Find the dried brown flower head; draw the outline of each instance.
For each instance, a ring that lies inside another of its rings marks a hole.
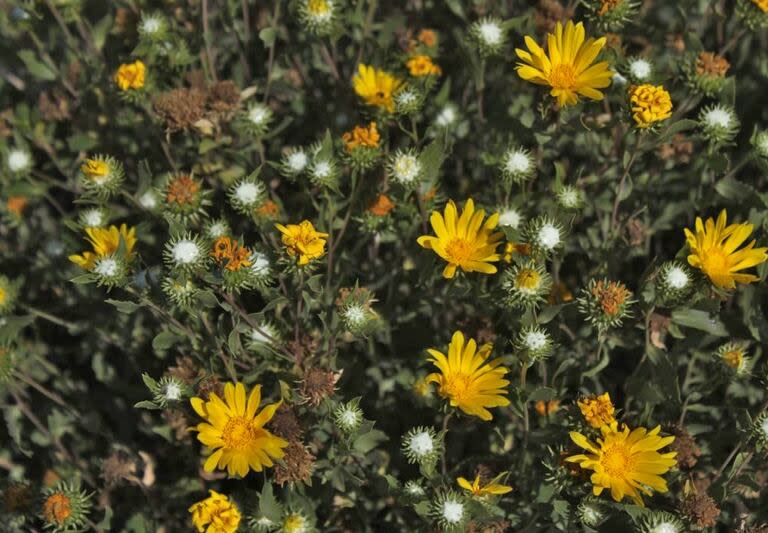
[[[677,453],[676,459],[679,468],[684,469],[691,469],[696,465],[698,458],[701,454],[701,451],[693,438],[683,426],[674,425],[669,431],[676,437],[674,441],[670,446],[670,450]]]
[[[198,385],[198,396],[208,401],[211,393],[214,393],[221,398],[223,397],[224,386],[215,375],[209,375],[200,381]]]
[[[126,453],[122,451],[115,451],[103,461],[100,475],[105,481],[107,487],[113,487],[118,485],[129,478],[135,477],[137,466],[136,462]]]
[[[294,410],[290,405],[283,403],[275,413],[272,419],[267,426],[274,434],[286,440],[291,441],[300,439],[303,434],[303,430],[296,415]]]
[[[316,407],[326,398],[332,395],[337,390],[335,386],[342,374],[317,368],[311,368],[306,373],[303,380],[300,383],[299,394],[303,402]]]
[[[176,358],[175,364],[176,365],[168,368],[167,373],[172,376],[176,377],[187,384],[192,385],[197,379],[201,372],[195,361],[190,356],[182,356]]]
[[[591,292],[594,297],[599,303],[603,311],[607,316],[612,317],[619,315],[622,311],[622,307],[627,301],[631,297],[632,293],[620,282],[599,280],[595,284]]]
[[[173,430],[176,440],[182,442],[188,440],[190,440],[193,434],[189,430],[191,426],[187,417],[181,412],[177,410],[171,410],[165,409],[162,413],[163,418],[171,429]]]
[[[287,483],[295,483],[300,482],[309,483],[315,460],[315,456],[309,452],[301,441],[293,440],[284,450],[285,454],[281,463],[275,464],[275,480],[282,486]]]
[[[700,528],[709,528],[715,525],[720,514],[720,510],[713,498],[704,493],[691,493],[682,500],[679,509],[681,514],[685,517],[693,524]]]
[[[200,190],[200,183],[187,174],[183,174],[176,177],[168,183],[166,190],[166,201],[170,204],[175,204],[182,206],[193,203],[196,199],[197,194]]]
[[[63,121],[71,118],[69,104],[69,100],[62,94],[58,90],[51,93],[47,91],[42,91],[38,98],[38,105],[42,118],[47,121]]]
[[[32,489],[29,484],[16,482],[11,484],[4,489],[2,493],[2,501],[4,512],[11,513],[22,512],[27,509],[32,505],[34,498]]]
[[[697,74],[710,77],[717,77],[721,78],[725,76],[730,67],[730,63],[723,57],[711,52],[701,52],[696,60],[696,70]]]
[[[174,132],[190,128],[205,115],[207,95],[204,91],[194,88],[180,88],[159,94],[153,100],[153,107],[155,112],[164,123],[167,131]]]
[[[534,21],[538,33],[553,33],[557,22],[564,22],[572,17],[574,13],[574,8],[565,8],[560,1],[554,0],[539,0],[538,6],[534,12]]]
[[[216,83],[211,86],[208,91],[208,105],[211,110],[218,114],[229,114],[237,109],[240,104],[240,91],[234,82],[230,80],[224,80]]]

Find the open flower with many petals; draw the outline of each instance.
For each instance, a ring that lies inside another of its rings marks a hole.
[[[402,84],[402,81],[386,71],[380,70],[372,66],[361,64],[358,67],[358,72],[354,77],[352,81],[355,92],[369,105],[381,108],[391,113],[394,109],[393,95]]]
[[[207,402],[197,396],[190,400],[192,407],[206,422],[197,424],[198,440],[213,451],[204,464],[205,471],[210,472],[217,468],[227,470],[230,475],[246,476],[250,470],[260,472],[266,467],[273,467],[273,459],[281,459],[284,455],[283,448],[288,447],[288,442],[274,435],[263,427],[271,419],[282,402],[266,405],[261,411],[257,411],[261,402],[261,385],[254,386],[247,398],[243,383],[227,383],[224,388],[224,401],[212,392]]]
[[[121,64],[114,76],[115,82],[121,91],[126,91],[132,89],[136,90],[144,88],[145,82],[146,65],[140,60],[136,60],[134,63]]]
[[[768,260],[768,247],[755,248],[755,239],[745,247],[737,250],[753,232],[753,225],[748,223],[734,224],[727,225],[727,210],[721,210],[716,222],[710,217],[704,223],[700,217],[696,217],[695,232],[684,228],[686,240],[691,252],[687,258],[690,265],[706,274],[712,283],[721,289],[734,289],[737,283],[748,284],[759,280],[757,276],[739,272],[745,269],[758,265]]]
[[[575,25],[569,20],[565,27],[558,21],[554,34],[547,34],[547,53],[529,35],[524,38],[529,51],[516,49],[516,53],[522,61],[516,67],[519,76],[526,81],[551,87],[551,95],[556,98],[560,107],[577,104],[580,95],[595,100],[603,100],[603,94],[600,90],[610,85],[613,74],[605,61],[592,64],[607,41],[605,37],[597,39],[591,38],[585,40],[585,31],[582,22]]]
[[[448,263],[443,272],[444,278],[454,278],[457,267],[466,272],[480,272],[486,274],[495,274],[498,268],[490,263],[499,261],[501,256],[495,251],[505,235],[501,232],[494,232],[499,220],[499,213],[493,213],[484,223],[485,213],[484,209],[475,211],[473,199],[468,199],[459,217],[454,201],[448,201],[443,214],[435,211],[431,214],[430,221],[436,236],[425,235],[418,238],[417,243],[424,248],[432,250]]]
[[[282,240],[287,252],[290,256],[298,256],[298,265],[305,265],[323,255],[328,234],[326,233],[318,232],[310,221],[305,220],[298,224],[289,224],[285,226],[281,224],[276,224],[277,229],[283,234]]]
[[[509,400],[505,397],[509,383],[504,377],[508,371],[499,358],[487,360],[493,346],[489,342],[477,349],[476,341],[472,339],[465,343],[465,338],[462,332],[456,330],[448,347],[448,356],[433,348],[427,350],[431,356],[430,361],[439,369],[440,373],[431,373],[426,378],[427,382],[438,383],[438,393],[450,402],[451,406],[459,408],[465,413],[487,421],[493,418],[487,408],[509,405]]]
[[[650,496],[653,490],[662,493],[669,491],[666,482],[661,476],[676,464],[676,452],[659,453],[660,449],[674,442],[675,436],[659,437],[660,426],[649,431],[643,427],[630,430],[625,424],[620,430],[617,421],[601,427],[602,438],[598,438],[595,443],[579,432],[571,432],[570,436],[574,443],[590,453],[568,457],[566,461],[578,463],[582,469],[594,471],[590,478],[593,485],[593,494],[599,496],[605,488],[610,490],[612,498],[619,503],[626,495],[637,505],[644,506],[641,493]]]
[[[210,490],[210,496],[192,505],[188,510],[192,516],[192,521],[194,525],[199,533],[235,533],[240,525],[241,517],[240,512],[235,504],[231,502],[227,496]]]
[[[121,239],[125,244],[125,253],[127,258],[131,255],[136,242],[136,227],[127,228],[126,224],[122,224],[119,228],[113,225],[108,228],[89,227],[85,229],[89,241],[93,247],[93,251],[85,251],[81,254],[70,255],[69,260],[86,270],[93,270],[97,259],[113,255],[119,250]]]

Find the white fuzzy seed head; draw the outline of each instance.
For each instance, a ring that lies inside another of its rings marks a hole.
[[[445,521],[450,524],[457,524],[462,521],[464,514],[464,507],[462,503],[458,501],[450,499],[447,499],[442,506],[442,515]]]
[[[257,201],[260,195],[261,191],[257,184],[250,182],[243,182],[236,187],[235,191],[235,195],[238,201],[239,201],[244,205],[252,205]]]
[[[395,158],[392,167],[393,178],[397,181],[405,184],[413,182],[417,177],[421,170],[421,165],[417,157],[411,154],[398,154]]]
[[[155,209],[158,205],[158,200],[156,195],[152,191],[148,191],[143,193],[139,199],[139,204],[144,208],[150,210]]]
[[[417,457],[423,457],[431,453],[434,449],[435,444],[431,435],[426,431],[422,431],[413,435],[407,445],[409,450]]]
[[[714,107],[704,114],[704,119],[708,126],[729,129],[732,125],[732,115],[728,110],[721,107]]]
[[[85,227],[99,227],[104,224],[104,219],[103,212],[98,209],[91,209],[83,213],[82,217]]]
[[[545,347],[548,340],[546,334],[540,331],[533,330],[529,332],[525,335],[524,342],[527,348],[533,351],[539,350]]]
[[[678,528],[674,525],[668,522],[662,522],[649,531],[649,533],[679,533]]]
[[[650,76],[652,68],[650,63],[646,59],[639,58],[632,61],[629,66],[629,69],[633,77],[638,80],[645,80]]]
[[[107,278],[115,276],[119,271],[119,264],[115,258],[109,257],[98,260],[94,266],[94,272],[102,276]]]
[[[764,417],[762,421],[761,420],[760,428],[765,437],[768,438],[768,416]]]
[[[266,121],[269,116],[269,109],[262,105],[256,105],[249,110],[248,115],[249,120],[256,126],[262,126]]]
[[[485,21],[478,26],[478,34],[487,46],[496,46],[501,43],[503,32],[499,24],[494,21]]]
[[[516,230],[520,225],[522,221],[522,216],[517,210],[513,209],[506,209],[500,213],[498,223],[499,226],[510,227]]]
[[[436,118],[436,126],[444,128],[450,126],[455,122],[457,118],[457,114],[455,109],[451,106],[445,106],[438,114]]]
[[[674,289],[683,289],[690,283],[690,279],[688,275],[682,268],[678,266],[674,266],[667,271],[665,280],[668,286]]]
[[[7,160],[8,168],[13,172],[20,172],[30,167],[31,161],[30,155],[26,151],[18,149],[14,149],[9,152]]]
[[[287,164],[291,171],[297,173],[303,171],[306,167],[308,163],[308,158],[305,152],[301,151],[297,151],[290,154],[287,159]]]
[[[174,244],[172,251],[172,256],[174,261],[178,264],[182,264],[182,265],[194,263],[199,257],[201,252],[197,243],[191,240],[183,239]]]
[[[506,170],[511,174],[523,174],[529,171],[531,166],[531,161],[529,156],[524,152],[517,150],[508,153],[506,158],[505,165]]]
[[[141,33],[148,35],[153,35],[161,29],[162,25],[162,18],[155,16],[149,16],[142,19],[141,23],[140,28]]]
[[[171,401],[175,401],[180,399],[182,395],[182,390],[179,384],[175,381],[169,381],[166,385],[164,391],[164,395],[166,399]]]
[[[328,177],[331,173],[332,169],[331,165],[329,161],[324,160],[316,163],[314,166],[312,171],[315,176],[319,178],[324,178]]]
[[[539,244],[546,249],[553,249],[559,245],[561,241],[560,230],[552,224],[544,224],[539,230],[537,235]]]
[[[270,262],[267,256],[260,252],[254,252],[249,259],[251,263],[251,267],[250,268],[253,273],[259,276],[266,275],[269,271],[270,266]]]

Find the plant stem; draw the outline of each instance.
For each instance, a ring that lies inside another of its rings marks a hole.
[[[441,471],[443,476],[447,475],[446,452],[446,437],[448,430],[448,424],[453,414],[452,410],[446,414],[443,421],[442,428],[443,444],[441,454]]]

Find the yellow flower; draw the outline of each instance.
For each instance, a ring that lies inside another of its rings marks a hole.
[[[380,135],[377,129],[377,125],[375,121],[371,121],[367,127],[363,126],[355,126],[352,132],[345,132],[342,137],[347,152],[351,152],[358,147],[378,148],[380,141]]]
[[[466,272],[480,272],[486,274],[493,274],[497,272],[497,267],[489,263],[500,261],[501,256],[495,252],[504,236],[501,232],[492,232],[497,225],[499,217],[499,213],[494,213],[483,223],[485,210],[475,211],[473,201],[470,197],[466,203],[461,215],[457,216],[457,208],[453,201],[448,202],[442,215],[437,211],[432,212],[430,221],[436,236],[422,235],[417,240],[418,244],[424,248],[432,250],[448,263],[443,272],[444,278],[453,278],[457,267]]]
[[[72,503],[70,498],[62,492],[54,492],[43,502],[43,516],[48,524],[63,525],[72,514]]]
[[[496,483],[504,474],[501,474],[485,485],[481,486],[480,481],[480,477],[478,474],[471,484],[468,480],[462,477],[457,478],[458,485],[468,491],[474,496],[479,497],[484,497],[490,495],[502,495],[513,491],[512,487]]]
[[[596,100],[603,100],[603,93],[598,90],[609,86],[613,75],[605,61],[593,64],[593,62],[605,44],[605,37],[597,39],[591,38],[585,40],[585,32],[582,22],[575,25],[569,20],[564,29],[559,21],[555,28],[555,33],[547,35],[547,53],[529,36],[525,36],[525,42],[529,52],[516,48],[517,55],[523,62],[518,63],[516,70],[521,78],[530,82],[551,87],[551,95],[556,98],[559,106],[575,105],[578,101],[579,95]]]
[[[391,113],[394,109],[393,95],[403,82],[396,78],[391,74],[385,71],[377,69],[371,66],[360,64],[358,67],[358,72],[353,79],[353,86],[356,93],[369,105],[379,107]]]
[[[122,64],[118,69],[115,75],[115,81],[119,88],[123,91],[131,89],[140,89],[144,87],[145,81],[145,74],[146,68],[144,64],[141,60],[136,60],[134,63]]]
[[[213,451],[204,464],[204,470],[211,473],[215,468],[226,469],[231,477],[236,474],[242,477],[248,474],[250,469],[259,472],[265,467],[273,467],[273,459],[281,459],[284,455],[282,448],[288,447],[288,442],[274,435],[263,427],[272,419],[281,402],[267,405],[257,414],[261,401],[261,385],[255,385],[246,400],[246,391],[242,383],[227,383],[224,388],[225,402],[212,392],[207,402],[197,396],[190,400],[192,407],[207,423],[197,424],[198,440]]]
[[[619,431],[617,422],[601,427],[602,438],[598,438],[595,444],[580,433],[571,431],[570,436],[573,442],[590,453],[568,457],[566,461],[578,463],[582,469],[595,471],[590,478],[593,485],[593,494],[599,496],[604,489],[609,489],[614,500],[618,502],[628,495],[636,505],[645,506],[640,492],[650,496],[653,490],[663,493],[668,491],[666,482],[660,475],[665,473],[676,464],[676,452],[661,453],[657,451],[674,442],[674,436],[662,437],[658,435],[660,430],[659,426],[649,431],[642,427],[631,430],[625,425]]]
[[[127,228],[126,224],[122,224],[119,228],[113,225],[108,228],[103,228],[89,227],[84,229],[93,248],[93,252],[89,251],[85,251],[81,254],[70,255],[68,259],[87,271],[93,269],[96,260],[102,257],[111,255],[118,251],[121,239],[124,241],[126,257],[130,257],[136,242],[136,227]]]
[[[415,77],[421,77],[431,75],[439,75],[443,73],[440,67],[434,63],[430,57],[425,55],[416,55],[407,61],[406,65],[411,75]]]
[[[630,87],[630,100],[632,116],[639,128],[647,128],[657,122],[662,121],[670,117],[672,113],[672,104],[670,94],[661,86],[655,86],[648,84]]]
[[[560,401],[556,399],[552,399],[547,402],[540,400],[537,401],[534,406],[537,413],[542,416],[547,416],[554,413],[559,409]]]
[[[199,533],[235,533],[239,526],[241,519],[241,515],[237,507],[224,495],[209,489],[210,496],[203,500],[192,505],[188,510],[192,515],[192,520],[194,525]]]
[[[98,159],[86,159],[81,168],[82,173],[86,176],[97,181],[105,176],[109,173],[109,166],[106,161]]]
[[[768,0],[752,0],[753,3],[760,9],[764,12],[768,13]]]
[[[615,410],[608,392],[601,395],[586,398],[577,401],[578,406],[589,425],[594,428],[600,428],[605,425],[609,425],[615,421],[614,414]]]
[[[312,15],[319,16],[326,15],[330,10],[330,6],[326,0],[309,0],[307,4],[307,9]]]
[[[299,257],[298,264],[305,265],[323,255],[328,234],[316,231],[312,223],[307,219],[298,224],[290,224],[286,226],[280,224],[276,224],[276,228],[283,234],[282,241],[289,255]]]
[[[449,400],[451,406],[457,407],[467,414],[478,417],[487,421],[493,418],[487,408],[509,405],[509,400],[505,397],[506,387],[510,382],[503,378],[509,370],[502,365],[501,358],[487,360],[492,348],[492,343],[484,344],[478,351],[475,340],[471,339],[466,343],[462,332],[456,330],[449,345],[447,357],[441,352],[431,348],[426,351],[432,356],[429,360],[441,371],[437,373],[431,373],[426,378],[427,382],[438,384],[438,391],[441,396]]]
[[[755,240],[751,241],[747,246],[737,251],[753,231],[753,225],[748,223],[726,225],[727,214],[725,209],[720,212],[716,223],[709,217],[704,224],[699,216],[695,220],[695,234],[688,229],[684,229],[686,240],[691,252],[688,256],[689,264],[705,273],[714,285],[723,289],[734,289],[737,282],[746,284],[758,281],[759,277],[749,274],[739,273],[739,271],[758,265],[768,260],[767,247],[754,248]]]

